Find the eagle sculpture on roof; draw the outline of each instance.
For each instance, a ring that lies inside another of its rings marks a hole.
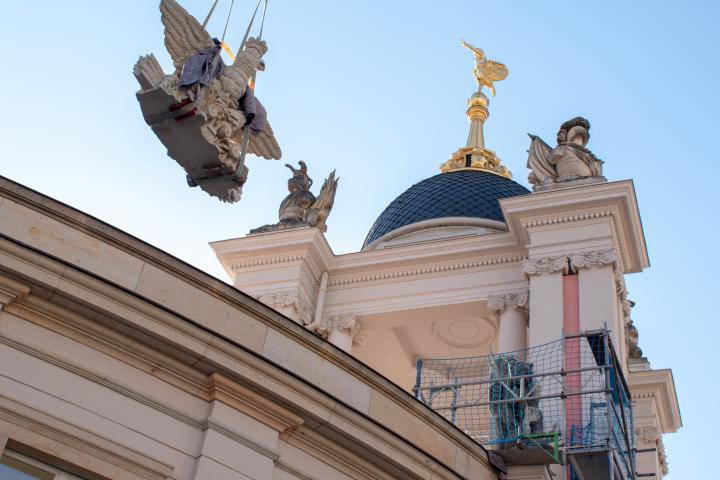
[[[248,173],[242,150],[267,159],[280,159],[282,154],[263,106],[255,97],[252,82],[257,70],[264,70],[263,56],[267,51],[266,42],[250,37],[231,65],[226,66],[220,56],[221,42],[213,38],[198,21],[174,0],[160,0],[161,19],[165,29],[165,44],[176,71],[166,76],[153,54],[140,58],[133,69],[141,87],[137,95],[145,119],[168,150],[168,155],[185,168],[190,186],[200,185],[202,189],[226,202],[238,202]]]
[[[474,73],[477,84],[480,89],[484,86],[490,89],[492,96],[495,96],[494,82],[504,80],[508,75],[508,69],[504,64],[487,59],[483,50],[473,46],[461,39],[462,45],[470,50],[473,54],[475,58],[475,66]]]
[[[279,210],[279,222],[254,229],[249,233],[256,233],[301,227],[312,227],[327,231],[326,221],[333,207],[339,178],[335,178],[337,173],[333,170],[323,184],[317,198],[310,190],[314,182],[307,173],[307,164],[300,160],[298,170],[289,164],[285,166],[292,171],[293,175],[288,181],[288,187],[289,193],[281,203]]]

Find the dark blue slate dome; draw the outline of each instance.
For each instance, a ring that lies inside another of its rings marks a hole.
[[[390,203],[373,224],[364,242],[364,247],[386,234],[401,227],[426,220],[447,217],[470,217],[504,221],[498,199],[531,193],[525,187],[505,177],[478,170],[457,170],[436,175],[415,184]]]

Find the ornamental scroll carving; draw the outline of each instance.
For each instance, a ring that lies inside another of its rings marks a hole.
[[[628,299],[628,292],[622,272],[615,271],[616,291],[621,305],[624,321],[625,341],[627,356],[629,359],[638,360],[642,358],[643,354],[642,350],[638,345],[639,334],[631,317],[632,309],[636,303]]]
[[[493,312],[497,315],[501,315],[507,308],[515,308],[527,313],[529,297],[529,292],[527,291],[501,294],[489,296],[487,304],[489,310]]]
[[[268,306],[284,314],[302,325],[306,325],[312,322],[313,318],[313,313],[312,308],[309,303],[303,297],[300,293],[295,290],[287,290],[259,295],[258,300]]]
[[[658,459],[663,475],[669,475],[669,466],[666,455],[664,443],[661,436],[656,443]]]
[[[361,323],[354,313],[344,313],[330,316],[323,319],[317,329],[317,333],[325,337],[329,336],[334,331],[339,331],[350,335],[353,339],[353,343],[361,345],[364,343],[364,336],[358,335],[362,327]]]
[[[573,272],[577,272],[580,268],[585,268],[611,266],[615,267],[618,257],[614,249],[603,251],[596,251],[569,255],[570,267]]]
[[[558,256],[556,257],[548,257],[533,259],[527,259],[523,261],[522,267],[524,272],[529,276],[556,273],[568,274],[568,256]]]

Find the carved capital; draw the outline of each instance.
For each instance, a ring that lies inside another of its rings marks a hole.
[[[260,295],[258,300],[268,306],[284,314],[303,325],[311,323],[313,319],[313,311],[312,307],[297,290],[284,290],[286,291],[273,292]]]
[[[528,259],[524,260],[522,265],[523,271],[529,276],[556,273],[568,274],[568,256],[558,256],[556,257],[548,257],[533,259]]]
[[[328,336],[334,331],[345,333],[349,335],[353,338],[353,343],[358,344],[363,344],[365,339],[363,335],[358,335],[362,327],[361,322],[359,321],[354,313],[342,313],[340,314],[330,316],[323,319],[317,329],[317,333],[323,336]]]
[[[527,312],[528,309],[529,293],[528,290],[520,292],[514,292],[489,296],[487,304],[489,310],[500,316],[507,308],[512,308]]]
[[[603,251],[596,251],[584,253],[573,254],[569,256],[570,267],[573,272],[577,272],[580,268],[585,268],[611,266],[615,267],[617,260],[617,254],[614,249]]]

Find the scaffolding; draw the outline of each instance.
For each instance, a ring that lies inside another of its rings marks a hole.
[[[509,464],[555,463],[565,465],[563,473],[582,480],[632,480],[636,479],[632,410],[629,392],[607,330],[598,330],[575,335],[568,335],[557,341],[519,351],[485,356],[450,359],[420,359],[417,363],[417,379],[414,389],[415,397],[443,416],[483,446],[496,452]]]

